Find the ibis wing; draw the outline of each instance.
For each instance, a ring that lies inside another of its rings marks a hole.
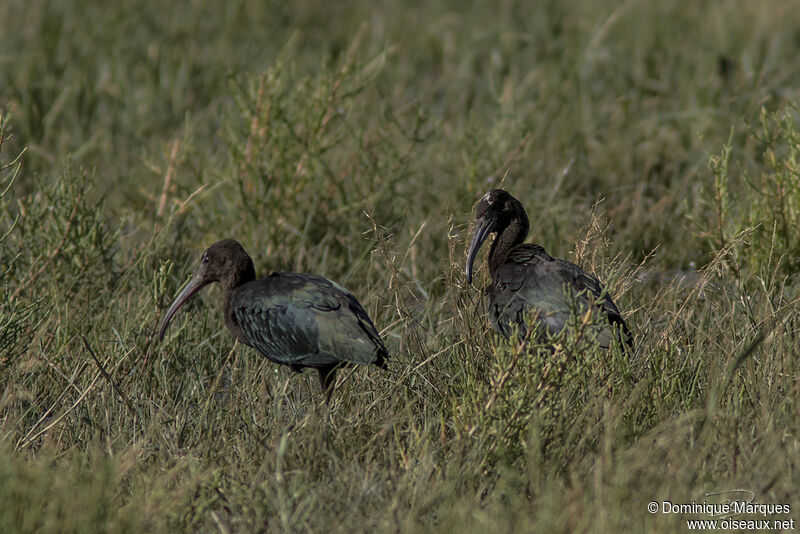
[[[324,278],[319,277],[319,290],[327,295],[331,301],[335,300],[338,305],[336,309],[320,309],[318,304],[312,304],[323,314],[319,323],[321,349],[336,356],[339,360],[362,364],[374,363],[383,368],[387,351],[374,325],[366,312],[355,297],[347,290],[341,286]],[[330,284],[329,288],[325,283]]]
[[[489,293],[490,315],[495,327],[506,335],[510,335],[512,325],[517,324],[524,330],[524,314],[537,313],[539,323],[550,334],[558,333],[565,327],[572,313],[582,313],[591,307],[599,306],[611,324],[618,324],[625,340],[629,342],[630,334],[618,309],[597,278],[569,261],[551,258],[540,245],[523,245],[512,250],[506,263],[498,268],[496,279]],[[602,346],[608,346],[613,333],[606,327],[597,327],[598,343]]]
[[[569,288],[573,288],[575,297],[581,299],[581,312],[585,311],[590,306],[599,306],[611,326],[619,331],[618,336],[626,343],[632,346],[632,336],[619,310],[609,294],[596,277],[584,271],[576,265],[565,260],[555,260],[562,278]],[[603,346],[607,346],[615,334],[607,328],[603,328],[599,336],[599,343]]]
[[[299,366],[306,366],[315,363],[322,365],[334,362],[319,356],[318,330],[314,316],[282,299],[272,296],[267,304],[262,298],[256,303],[238,302],[233,307],[233,312],[239,325],[252,346],[269,359],[278,363]]]
[[[549,277],[542,275],[542,266],[538,264],[518,264],[506,263],[497,269],[497,277],[488,294],[490,318],[494,327],[506,336],[510,336],[515,326],[519,327],[521,336],[527,332],[526,315],[534,314],[541,334],[556,334],[563,329],[570,315],[570,309],[565,301],[562,288]]]
[[[315,275],[288,273],[274,273],[270,277],[252,282],[236,290],[232,305],[236,319],[253,346],[271,360],[288,365],[317,367],[331,365],[341,362],[368,363],[377,362],[386,352],[371,322],[352,295],[326,279]],[[364,317],[368,328],[364,327]]]

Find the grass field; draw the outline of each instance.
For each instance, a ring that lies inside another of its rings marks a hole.
[[[751,492],[756,503],[790,505],[788,513],[737,515],[736,519],[800,520],[800,278],[800,11],[795,1],[589,0],[522,2],[325,2],[4,0],[0,13],[0,532],[684,532],[701,513],[648,513],[648,503],[719,503]],[[236,343],[222,324],[219,287],[207,290],[176,317],[163,344],[155,341],[157,323],[208,244],[230,236],[252,254],[259,276],[278,270],[320,273],[351,289],[370,314],[390,351],[389,371],[361,368],[342,373],[331,410],[325,410],[315,373],[294,374]],[[555,353],[499,338],[490,330],[480,292],[489,279],[482,252],[474,287],[463,280],[473,203],[488,189],[502,185],[523,202],[531,218],[532,240],[600,276],[634,331],[636,352],[583,350],[570,333]]]

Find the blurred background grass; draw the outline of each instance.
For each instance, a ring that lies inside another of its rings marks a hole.
[[[672,531],[685,529],[684,517],[646,513],[648,501],[701,502],[710,491],[750,488],[759,502],[799,505],[797,262],[800,255],[800,143],[795,106],[800,86],[800,13],[795,2],[588,1],[481,4],[454,2],[194,2],[8,0],[0,4],[0,183],[2,299],[0,325],[0,531],[448,531]],[[330,417],[321,409],[315,376],[294,376],[235,343],[220,322],[219,289],[211,289],[178,317],[165,344],[153,343],[154,326],[206,246],[226,236],[241,240],[262,276],[274,270],[317,272],[352,289],[377,324],[391,353],[390,370],[344,373]],[[633,356],[564,350],[552,355],[499,340],[489,330],[478,290],[462,280],[472,203],[486,190],[502,184],[523,202],[531,217],[533,238],[552,254],[575,261],[604,279],[633,328],[638,348]]]

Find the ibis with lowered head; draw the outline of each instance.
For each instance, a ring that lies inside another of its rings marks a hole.
[[[372,364],[385,369],[387,350],[370,318],[357,300],[347,289],[319,275],[276,272],[265,278],[256,279],[253,262],[240,243],[232,239],[225,239],[210,246],[203,254],[192,279],[179,293],[166,312],[159,329],[159,340],[163,339],[168,325],[179,308],[204,286],[219,281],[223,294],[222,306],[225,324],[236,339],[258,351],[272,362],[289,366],[296,371],[312,368],[318,371],[326,402],[330,402],[334,387],[336,369],[351,364]]]

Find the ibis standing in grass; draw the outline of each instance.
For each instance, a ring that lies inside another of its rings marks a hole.
[[[505,190],[497,189],[488,192],[478,201],[475,211],[477,221],[475,231],[467,253],[466,278],[469,284],[472,280],[474,263],[478,250],[491,233],[497,234],[491,246],[487,260],[492,283],[486,293],[492,327],[508,338],[516,325],[522,337],[528,332],[525,317],[535,317],[535,335],[543,340],[562,331],[573,313],[576,317],[591,319],[589,331],[598,345],[607,348],[615,337],[632,347],[631,334],[620,312],[597,278],[568,261],[551,257],[539,244],[523,244],[529,230],[529,220],[521,203]]]
[[[316,369],[328,403],[335,385],[335,370],[350,364],[373,364],[385,369],[386,349],[370,318],[350,291],[319,275],[276,272],[265,278],[256,279],[253,262],[239,242],[228,238],[210,246],[203,254],[193,277],[170,305],[160,325],[159,340],[163,339],[169,322],[180,307],[199,290],[210,283],[219,282],[222,288],[224,321],[229,330],[239,341],[257,350],[271,361],[288,366],[298,372],[308,367]]]

